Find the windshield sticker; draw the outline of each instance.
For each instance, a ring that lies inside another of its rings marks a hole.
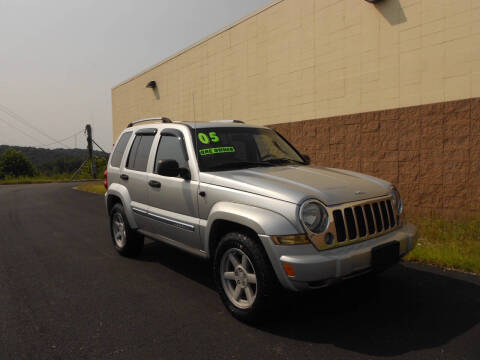
[[[199,152],[201,156],[217,154],[226,153],[231,153],[235,152],[235,148],[231,146],[227,146],[229,147],[220,147],[214,148],[200,149]]]
[[[211,142],[216,143],[220,141],[220,139],[217,135],[216,132],[209,132],[208,137],[205,133],[201,132],[199,133],[198,134],[198,138],[202,143],[207,145],[208,144]]]

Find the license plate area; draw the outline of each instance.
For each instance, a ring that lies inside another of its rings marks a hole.
[[[382,268],[387,267],[394,264],[398,262],[399,258],[400,244],[398,241],[394,241],[374,247],[371,251],[371,264],[373,268]]]

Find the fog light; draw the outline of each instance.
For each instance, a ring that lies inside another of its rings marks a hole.
[[[293,266],[289,264],[283,263],[282,265],[286,274],[290,277],[294,277],[295,275],[294,267]]]
[[[308,236],[305,234],[298,234],[294,235],[276,236],[271,236],[273,242],[278,245],[300,245],[309,244],[310,242]]]

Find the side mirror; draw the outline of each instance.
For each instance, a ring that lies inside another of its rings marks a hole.
[[[310,155],[302,154],[302,157],[306,164],[309,165],[311,162],[311,160],[309,156]]]
[[[158,161],[156,169],[156,173],[159,175],[170,177],[176,177],[179,175],[180,171],[179,165],[177,161],[172,159],[167,159],[169,160],[162,160]]]
[[[166,160],[162,160],[157,163],[156,174],[169,177],[175,177],[179,176],[186,180],[191,180],[191,174],[188,168],[180,168],[178,162],[172,159],[168,159]]]
[[[188,181],[191,180],[191,174],[189,169],[187,168],[181,168],[180,167],[179,172],[180,177]]]

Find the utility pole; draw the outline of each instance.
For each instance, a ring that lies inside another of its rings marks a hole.
[[[87,145],[89,156],[91,163],[91,171],[93,178],[96,178],[96,170],[95,163],[93,155],[93,145],[92,132],[92,128],[90,124],[86,124],[85,130],[87,134]]]

